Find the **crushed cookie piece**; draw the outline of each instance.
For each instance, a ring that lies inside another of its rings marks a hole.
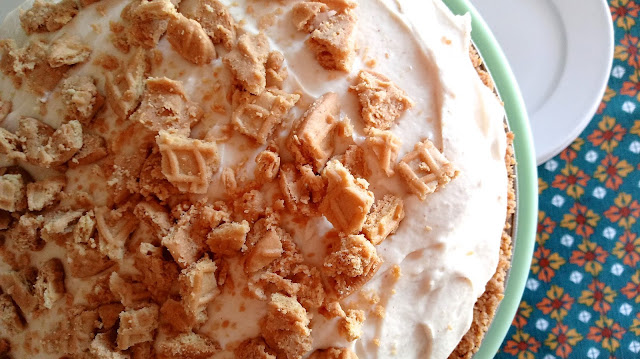
[[[321,2],[311,1],[303,1],[295,4],[292,9],[291,19],[293,24],[297,29],[299,31],[303,31],[311,34],[318,26],[317,20],[320,14],[328,12],[329,8],[327,5]]]
[[[174,284],[178,277],[179,270],[177,264],[163,258],[162,249],[150,243],[143,243],[139,244],[139,249],[136,255],[137,260],[134,262],[134,266],[142,275],[141,281],[146,287],[155,301],[161,304],[171,294]]]
[[[18,136],[1,127],[0,128],[0,166],[3,166],[7,167],[14,164],[15,160],[19,159],[24,160],[26,155],[22,152],[20,140]],[[2,114],[0,112],[0,124],[2,121],[1,116]],[[0,110],[2,110],[2,104],[0,104]]]
[[[10,358],[9,355],[9,354],[11,350],[11,345],[10,341],[6,338],[0,338],[0,357],[4,356],[8,359]]]
[[[111,210],[105,207],[99,207],[94,210],[98,233],[100,234],[99,247],[100,251],[111,259],[117,261],[123,259],[125,250],[125,243],[131,234],[138,226],[138,220],[134,215],[123,207]]]
[[[25,326],[23,319],[20,314],[20,310],[14,302],[9,294],[0,294],[0,327],[2,330],[3,334],[8,334],[15,335],[22,331]]]
[[[372,150],[378,160],[378,164],[388,177],[394,176],[394,166],[401,147],[401,140],[390,131],[386,130],[380,130],[374,127],[368,129],[366,141],[367,146]]]
[[[200,206],[195,205],[180,214],[176,225],[172,226],[167,235],[162,238],[162,245],[167,248],[175,261],[182,268],[186,268],[197,261],[205,251],[205,245],[206,232],[212,227],[204,221],[199,223],[201,216],[205,218],[204,212]],[[203,233],[198,233],[198,224],[204,227]]]
[[[113,272],[109,277],[109,289],[114,296],[126,307],[139,307],[141,303],[144,303],[150,299],[150,294],[146,287],[143,283],[135,281],[133,278],[126,276],[122,276],[117,272]]]
[[[44,225],[41,230],[40,233],[41,238],[46,242],[55,242],[61,245],[63,245],[69,237],[71,237],[73,230],[73,224],[85,213],[81,210],[72,211],[68,210],[60,210],[51,212],[45,214],[44,221]]]
[[[52,178],[27,184],[26,190],[28,209],[31,211],[39,211],[53,204],[66,185],[66,177],[55,177]]]
[[[329,283],[334,295],[338,298],[343,298],[357,290],[370,280],[379,268],[383,260],[377,254],[375,247],[362,235],[350,235],[340,239],[340,243],[336,243],[330,254],[325,257],[322,272],[325,278]]]
[[[186,309],[182,302],[170,298],[164,302],[160,310],[160,323],[165,326],[168,325],[175,333],[183,333],[192,330],[196,323],[196,319],[193,313]],[[202,313],[205,318],[207,313]]]
[[[385,76],[375,72],[367,70],[361,70],[358,75],[355,85],[350,88],[350,90],[357,93],[361,109],[361,115],[367,127],[372,127],[382,130],[388,130],[401,115],[408,109],[414,106],[414,102],[408,97],[406,93]]]
[[[276,352],[283,357],[288,359],[299,358],[311,349],[312,339],[309,327],[310,319],[304,307],[297,301],[295,297],[291,297],[277,293],[271,295],[268,307],[267,315],[261,320],[260,325],[265,342]]]
[[[206,308],[220,293],[215,276],[216,266],[214,262],[206,256],[182,271],[179,277],[180,291],[185,308],[195,318],[198,323],[202,323],[206,321],[207,317]]]
[[[0,176],[0,209],[10,212],[17,212],[22,211],[27,207],[26,188],[22,175],[18,174],[7,174]]]
[[[233,205],[234,213],[251,223],[255,222],[259,218],[265,214],[266,209],[266,202],[263,194],[257,190],[253,190],[244,193],[241,197],[234,199]]]
[[[46,92],[52,91],[63,77],[70,67],[65,65],[60,67],[54,68],[50,66],[47,60],[47,54],[49,46],[44,40],[33,40],[26,44],[22,47],[18,47],[13,39],[0,40],[0,49],[2,52],[2,59],[0,62],[0,69],[6,75],[12,79],[16,88],[20,87],[24,81],[28,85],[29,89],[37,95],[45,95]]]
[[[42,226],[43,226],[44,218],[40,216],[36,216],[29,213],[21,215],[18,221],[13,223],[12,227],[4,234],[7,241],[12,243],[19,251],[39,251],[44,247],[45,243],[42,239],[39,232]]]
[[[47,167],[54,167],[62,164],[68,161],[79,151],[82,146],[82,127],[80,123],[74,120],[64,124],[54,131],[51,127],[37,120],[30,118],[21,118],[19,121],[19,126],[17,134],[21,139],[27,161],[36,165]]]
[[[295,94],[289,94],[277,89],[267,89],[258,96],[253,96],[247,93],[241,92],[235,94],[234,99],[238,106],[234,109],[232,117],[232,122],[236,130],[254,139],[261,144],[265,144],[268,138],[273,132],[276,126],[282,122],[283,118],[298,101],[301,95]]]
[[[367,178],[371,173],[369,169],[365,157],[365,153],[361,146],[355,145],[350,145],[347,149],[344,154],[336,157],[349,171],[351,173],[355,176],[362,178]]]
[[[6,294],[10,295],[14,302],[19,308],[21,313],[31,313],[37,307],[37,301],[34,292],[33,283],[37,274],[37,270],[34,268],[28,268],[19,272],[11,271],[0,273],[0,286]]]
[[[73,76],[64,80],[61,85],[61,89],[62,101],[65,106],[64,117],[66,121],[76,120],[84,125],[88,125],[103,105],[104,103],[104,98],[97,89],[94,79],[88,76]]]
[[[278,232],[279,231],[267,229],[258,237],[259,239],[252,247],[246,256],[245,267],[245,272],[252,273],[262,269],[270,264],[275,260],[281,257],[283,251],[283,247]]]
[[[160,38],[167,30],[169,19],[174,17],[176,13],[174,5],[168,0],[158,0],[154,1],[138,0],[133,0],[121,11],[121,17],[124,22],[122,33],[126,40],[121,41],[128,44],[124,46],[125,50],[129,45],[140,46],[146,49],[150,49],[155,48],[158,43]]]
[[[405,181],[409,187],[410,191],[417,195],[423,201],[428,194],[432,193],[443,187],[458,175],[458,171],[454,166],[433,144],[430,140],[426,139],[416,144],[413,151],[405,155],[397,165],[396,170]]]
[[[287,144],[288,148],[296,158],[296,162],[301,165],[308,164],[312,165],[314,170],[319,172],[333,153],[334,149],[334,144],[333,131],[339,119],[338,114],[340,110],[338,95],[332,92],[328,92],[314,102],[303,115],[297,126],[292,130]]]
[[[355,0],[317,0],[325,4],[332,10],[339,12],[346,12],[346,11],[355,9],[358,5],[358,2]]]
[[[120,350],[125,350],[136,344],[151,341],[153,340],[155,331],[158,326],[158,317],[159,311],[158,306],[154,304],[139,309],[130,309],[120,313],[120,323],[117,335],[117,348]]]
[[[346,12],[332,16],[327,20],[321,23],[311,34],[306,43],[310,50],[315,53],[316,58],[321,66],[328,70],[337,70],[349,72],[355,58],[356,16],[351,12]]]
[[[254,171],[255,179],[261,183],[267,183],[273,181],[277,176],[279,172],[280,168],[280,158],[278,153],[268,150],[264,150],[257,155],[255,159],[256,166]]]
[[[220,351],[219,345],[208,338],[202,335],[194,333],[183,333],[175,337],[156,340],[155,347],[158,358],[169,359],[206,359],[211,357]]]
[[[179,13],[170,19],[167,29],[167,38],[174,50],[180,54],[185,59],[197,65],[202,65],[210,63],[217,56],[214,45],[207,35],[201,24],[195,20],[188,18]]]
[[[71,160],[67,162],[69,168],[77,168],[77,167],[94,163],[106,157],[107,156],[106,141],[100,136],[83,132],[82,148],[73,156]]]
[[[284,65],[284,57],[282,53],[278,51],[270,52],[265,66],[266,70],[266,88],[272,87],[282,90],[283,84],[288,77],[288,73],[287,69]]]
[[[121,118],[125,118],[131,114],[138,106],[144,89],[144,83],[143,81],[150,70],[150,62],[145,50],[138,48],[130,57],[128,61],[120,71],[114,73],[109,71],[106,75],[105,90],[108,103],[115,113]]]
[[[346,311],[345,317],[341,318],[338,323],[338,330],[341,336],[346,340],[350,342],[360,338],[362,334],[362,326],[365,319],[365,315],[364,311],[360,310],[350,310],[352,309]]]
[[[311,195],[311,200],[313,204],[320,203],[324,196],[326,192],[326,178],[319,175],[315,174],[311,166],[309,165],[303,165],[298,168],[301,176],[301,180],[304,185],[309,191]]]
[[[119,319],[119,314],[125,309],[123,305],[119,303],[111,303],[109,304],[105,304],[98,307],[97,312],[100,320],[104,329],[110,329],[114,327]]]
[[[35,293],[38,299],[39,305],[50,310],[53,306],[53,304],[62,298],[66,291],[64,282],[65,276],[63,264],[59,259],[53,258],[44,263],[38,271],[38,276],[34,286]]]
[[[240,36],[236,47],[223,57],[223,61],[233,75],[235,79],[245,90],[254,95],[259,95],[264,91],[266,84],[266,71],[265,67],[269,53],[269,45],[268,38],[262,33],[257,35],[245,34]]]
[[[182,2],[179,11],[187,17],[198,21],[205,31],[215,44],[223,44],[227,50],[231,50],[236,38],[236,25],[234,20],[226,6],[216,0],[187,0]]]
[[[298,300],[305,309],[310,310],[320,308],[324,302],[326,295],[320,270],[314,267],[310,267],[301,263],[294,268],[292,275],[292,279],[299,287],[297,294]]]
[[[376,201],[367,217],[365,224],[362,230],[363,234],[370,240],[372,244],[377,245],[383,242],[388,236],[396,231],[405,214],[403,206],[403,199],[392,195],[386,195],[380,200]]]
[[[137,110],[131,115],[130,120],[139,122],[151,131],[156,132],[163,130],[171,130],[180,134],[189,135],[191,127],[202,117],[202,110],[199,105],[188,100],[181,82],[172,80],[165,77],[159,78],[148,78],[145,82],[145,90],[142,97],[141,103]]]
[[[286,163],[281,166],[279,174],[279,187],[282,194],[283,194],[285,203],[288,209],[293,212],[302,212],[307,213],[311,211],[309,207],[312,203],[312,195],[310,189],[305,184],[300,173],[292,163]]]
[[[245,219],[241,222],[237,222],[225,223],[213,229],[207,236],[207,244],[213,253],[230,256],[238,253],[238,252],[246,250],[245,242],[247,234],[250,230],[249,224]]]
[[[97,274],[112,266],[114,262],[110,261],[108,257],[99,251],[95,235],[95,221],[92,210],[86,214],[79,218],[78,222],[73,229],[72,236],[72,240],[67,241],[66,245],[67,253],[67,262],[71,276],[78,278],[86,278]]]
[[[8,115],[12,110],[12,102],[8,101],[3,101],[5,100],[0,99],[0,123],[1,123],[5,120]],[[0,146],[2,146],[1,144],[0,142]],[[1,151],[2,147],[0,147]]]
[[[338,230],[346,234],[356,233],[361,230],[366,220],[366,216],[374,202],[374,196],[372,192],[368,191],[369,184],[366,180],[359,178],[355,178],[338,160],[333,160],[328,163],[323,172],[322,175],[328,182],[327,192],[323,200],[320,204],[319,208],[322,213],[333,225]]]
[[[42,0],[35,0],[32,7],[26,11],[21,11],[20,16],[21,26],[27,34],[31,34],[41,32],[52,32],[60,29],[74,18],[79,11],[78,6],[75,0],[65,0],[55,3]]]
[[[145,161],[141,170],[139,179],[140,193],[147,198],[153,198],[154,196],[161,201],[165,201],[170,198],[175,196],[176,199],[180,194],[180,191],[168,181],[162,172],[162,165],[161,167],[162,158],[161,154],[154,149],[154,151]]]
[[[130,359],[129,354],[123,353],[117,350],[114,345],[109,338],[109,333],[98,333],[95,337],[91,342],[89,350],[93,357],[97,359]]]
[[[66,35],[54,41],[51,45],[48,52],[47,61],[51,67],[55,68],[67,65],[74,65],[87,61],[91,55],[92,51],[90,47],[85,44],[75,35]]]
[[[308,359],[358,359],[357,355],[350,350],[346,348],[335,348],[331,348],[315,350]]]
[[[207,191],[212,174],[218,170],[220,160],[215,143],[188,138],[165,131],[160,131],[157,141],[162,158],[162,172],[170,182],[183,192],[198,193],[204,193]]]
[[[345,115],[343,119],[338,124],[336,127],[336,134],[341,137],[349,139],[353,137],[353,133],[354,131],[353,126],[351,120],[348,116]]]
[[[134,215],[141,221],[149,225],[153,230],[158,238],[163,238],[167,236],[173,224],[169,213],[165,207],[155,201],[145,201],[137,204],[134,210]]]
[[[256,338],[248,339],[239,344],[234,351],[235,358],[240,359],[276,359],[276,355],[267,345],[262,337],[258,337]]]

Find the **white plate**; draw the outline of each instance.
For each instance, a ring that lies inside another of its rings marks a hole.
[[[608,5],[604,0],[471,0],[488,24],[506,54],[524,97],[528,112],[535,146],[537,163],[541,164],[559,153],[578,137],[593,117],[605,91],[612,63],[613,49],[613,27]]]

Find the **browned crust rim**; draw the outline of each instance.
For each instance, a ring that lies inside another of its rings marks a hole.
[[[515,172],[515,159],[513,145],[514,133],[507,131],[507,150],[505,156],[505,161],[508,177],[508,190],[507,215],[502,235],[499,259],[496,271],[485,287],[485,292],[479,297],[474,306],[473,320],[470,328],[450,355],[448,359],[469,359],[478,351],[481,343],[496,313],[498,307],[504,296],[506,275],[510,266],[512,257],[512,226],[516,205]],[[471,46],[470,51],[471,60],[480,78],[486,86],[493,90],[494,84],[475,48]]]

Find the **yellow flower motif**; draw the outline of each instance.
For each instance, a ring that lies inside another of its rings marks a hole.
[[[640,120],[636,120],[630,131],[630,133],[635,134],[639,136],[640,136]]]
[[[595,323],[596,327],[591,327],[587,336],[587,339],[592,340],[596,342],[601,343],[602,347],[611,352],[615,352],[620,346],[619,339],[620,341],[626,331],[617,323],[615,323],[613,319],[602,316]]]
[[[547,184],[542,178],[538,178],[538,191],[539,195],[543,193],[542,192],[549,188],[548,182]],[[638,121],[639,122],[640,124],[640,121]]]
[[[640,336],[640,313],[637,314],[637,319],[634,319],[632,324],[629,329],[630,329],[631,333],[632,331],[636,336]]]
[[[573,150],[578,151],[580,151],[585,142],[585,141],[583,138],[579,137],[575,139],[570,146]]]
[[[611,88],[612,87],[607,86],[603,99],[606,102],[608,102],[617,94],[616,91]]]

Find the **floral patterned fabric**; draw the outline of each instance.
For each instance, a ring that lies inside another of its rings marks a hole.
[[[616,44],[612,72],[603,100],[591,123],[578,139],[558,156],[539,167],[539,209],[535,251],[524,295],[510,329],[496,357],[501,359],[608,358],[640,358],[640,119],[640,0],[608,0],[614,24]]]

